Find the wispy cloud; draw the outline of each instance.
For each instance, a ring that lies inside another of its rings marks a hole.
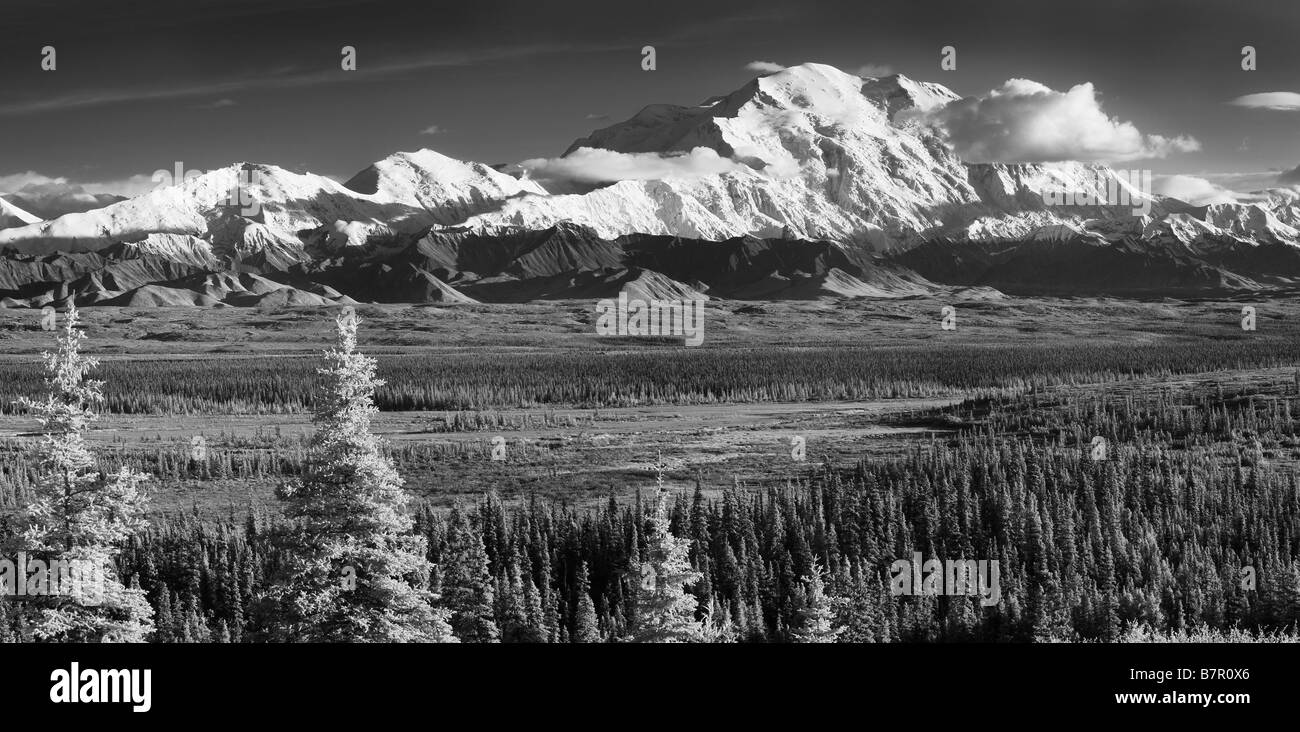
[[[1293,186],[1300,185],[1300,165],[1297,165],[1295,168],[1281,172],[1276,179],[1277,183],[1284,186]]]
[[[619,52],[640,49],[645,39],[638,36],[565,43],[541,43],[522,46],[479,47],[462,51],[446,51],[372,62],[364,56],[355,72],[339,69],[309,70],[298,67],[286,67],[224,78],[215,78],[168,86],[146,86],[86,89],[56,96],[0,100],[0,118],[96,107],[122,103],[209,97],[227,97],[248,91],[284,89],[350,82],[441,68],[452,68],[556,54]],[[683,44],[713,38],[721,31],[735,32],[738,27],[785,17],[793,11],[773,11],[758,13],[748,12],[692,21],[662,35],[657,45]],[[139,13],[131,15],[119,9],[105,18],[117,21],[127,17],[133,28],[142,23],[165,24],[170,20],[158,14]],[[228,1],[221,4],[223,16],[238,12],[252,16],[266,12],[258,2]],[[347,5],[362,5],[366,0],[302,0],[299,4],[308,9]]]
[[[1228,103],[1236,106],[1283,111],[1295,111],[1300,110],[1300,93],[1278,91],[1280,92],[1268,92],[1244,95],[1232,100]]]
[[[434,135],[439,134],[445,132],[443,128],[437,125],[430,125],[420,131],[420,135]]]
[[[211,102],[197,105],[194,106],[195,109],[218,109],[227,107],[236,106],[237,102],[229,98],[221,98]]]
[[[752,11],[743,11],[732,14],[726,14],[703,20],[695,20],[669,35],[668,42],[685,42],[703,40],[711,43],[724,34],[734,34],[743,33],[742,27],[774,22],[794,17],[807,10],[797,7]]]
[[[746,69],[762,73],[772,73],[782,71],[788,67],[774,62],[758,60],[749,62],[745,66]]]
[[[606,51],[625,48],[607,44],[583,46],[548,44],[475,50],[471,52],[446,52],[395,60],[368,66],[363,62],[354,72],[340,69],[305,71],[286,69],[276,72],[191,84],[166,87],[141,87],[88,90],[34,100],[0,103],[0,116],[16,116],[101,106],[120,103],[214,96],[222,98],[241,92],[264,90],[296,88],[374,79],[433,69],[462,67],[476,64],[558,53]]]

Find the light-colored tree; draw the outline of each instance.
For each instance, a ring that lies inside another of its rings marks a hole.
[[[691,566],[689,559],[690,539],[676,537],[671,533],[666,504],[667,491],[663,484],[662,468],[659,468],[657,498],[647,538],[647,548],[640,568],[640,589],[637,595],[634,622],[626,639],[633,642],[702,642],[708,639],[705,624],[694,619],[698,600],[685,589],[700,580],[702,574]]]
[[[800,643],[834,643],[845,629],[835,624],[834,602],[825,592],[824,572],[818,563],[814,560],[811,573],[801,579],[802,586],[799,596],[798,613],[799,623],[792,633],[793,641]]]
[[[73,305],[65,316],[55,352],[44,353],[47,391],[44,400],[21,399],[18,403],[38,418],[43,435],[37,451],[40,474],[32,495],[19,515],[18,549],[26,554],[29,561],[39,557],[50,570],[44,594],[33,596],[25,609],[34,639],[61,642],[144,642],[152,631],[153,611],[142,590],[123,586],[113,560],[125,540],[145,527],[149,494],[144,484],[150,477],[123,466],[114,474],[101,475],[83,433],[97,417],[95,408],[103,402],[103,382],[87,378],[98,362],[79,353],[86,336],[78,327],[79,315]]]
[[[272,639],[292,641],[391,642],[454,642],[446,611],[432,606],[437,598],[426,588],[430,572],[424,537],[412,534],[413,521],[405,510],[409,500],[400,476],[382,452],[382,442],[371,430],[375,390],[384,383],[376,377],[376,361],[356,351],[358,318],[348,312],[337,319],[337,346],[326,352],[315,418],[316,430],[309,446],[308,467],[300,480],[280,486],[279,496],[287,502],[286,516],[294,523],[278,537],[287,561],[265,596],[276,616]]]

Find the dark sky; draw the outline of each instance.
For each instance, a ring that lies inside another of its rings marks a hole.
[[[694,103],[739,87],[755,74],[743,66],[754,59],[789,64],[819,60],[851,71],[866,64],[886,65],[915,78],[941,82],[963,95],[982,94],[1010,77],[1030,78],[1062,91],[1086,80],[1097,85],[1105,112],[1132,122],[1144,133],[1194,136],[1203,149],[1144,164],[1161,173],[1232,173],[1293,166],[1300,161],[1300,112],[1240,108],[1226,102],[1256,92],[1300,91],[1300,2],[1258,0],[959,2],[706,2],[702,0],[587,3],[412,0],[219,0],[134,0],[130,2],[5,0],[0,30],[0,179],[28,171],[84,183],[118,181],[176,165],[202,170],[246,159],[343,177],[395,151],[429,147],[454,157],[494,163],[560,154],[572,140],[655,102]],[[1242,72],[1239,49],[1249,43],[1259,49],[1259,71]],[[339,69],[341,46],[358,48],[358,72]],[[657,46],[658,71],[641,71],[640,47]],[[939,48],[956,46],[958,70],[941,72]],[[57,71],[40,71],[41,46],[57,48]]]

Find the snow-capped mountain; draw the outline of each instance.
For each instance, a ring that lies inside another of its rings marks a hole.
[[[191,257],[205,242],[215,257],[273,250],[291,258],[307,258],[305,251],[312,243],[361,244],[369,237],[417,231],[430,225],[461,222],[469,215],[490,209],[503,199],[525,193],[545,193],[538,185],[509,176],[482,164],[460,162],[426,149],[412,153],[399,153],[373,164],[343,185],[324,176],[296,173],[271,165],[240,163],[205,173],[96,210],[64,215],[53,220],[0,231],[0,246],[26,253],[57,251],[96,251],[117,242],[138,242],[147,252]]]
[[[734,169],[715,176],[620,182],[584,195],[524,196],[506,202],[499,210],[471,218],[466,225],[489,230],[500,227],[543,228],[560,221],[582,222],[607,237],[643,232],[718,239],[747,234],[870,243],[878,249],[893,249],[966,229],[975,237],[1017,237],[1040,226],[1092,217],[1125,216],[1128,207],[1095,205],[1047,207],[1048,188],[1091,193],[1087,201],[1107,200],[1106,188],[1126,187],[1109,168],[1069,163],[1038,165],[964,165],[940,139],[906,113],[930,109],[960,98],[942,85],[915,81],[901,75],[864,79],[823,64],[806,64],[757,78],[735,92],[692,107],[652,105],[626,121],[596,131],[572,143],[566,156],[591,148],[629,154],[681,154],[703,146],[739,164]]]
[[[585,225],[606,239],[638,232],[716,240],[748,235],[867,243],[880,250],[900,248],[937,236],[960,233],[973,238],[1020,237],[1038,227],[1088,218],[1125,216],[1125,209],[1100,205],[1046,207],[1043,196],[1049,186],[1102,193],[1115,175],[1105,167],[1066,163],[1047,165],[964,165],[940,139],[905,113],[949,103],[959,97],[945,87],[898,76],[864,79],[823,64],[806,64],[756,78],[737,91],[694,107],[652,105],[626,121],[592,133],[570,146],[570,157],[585,148],[628,154],[674,155],[705,147],[731,163],[724,173],[700,176],[667,176],[653,180],[622,180],[583,194],[550,195],[538,182],[506,174],[484,164],[458,161],[429,150],[395,154],[368,167],[342,185],[322,176],[294,173],[271,165],[237,164],[106,207],[0,233],[0,244],[25,252],[98,249],[117,241],[141,241],[154,234],[193,236],[209,242],[216,256],[324,241],[358,244],[369,237],[433,226],[464,226],[477,231],[542,230],[562,222]]]
[[[423,208],[441,225],[460,223],[470,216],[495,208],[502,200],[526,194],[546,195],[546,191],[533,181],[519,179],[500,172],[482,163],[462,162],[427,149],[397,153],[366,168],[344,184],[345,188],[357,193]]]
[[[604,238],[644,233],[714,240],[745,236],[821,239],[870,245],[879,251],[904,249],[930,239],[1015,240],[1066,227],[1119,236],[1139,236],[1165,213],[1158,201],[1106,166],[1066,162],[1043,164],[965,164],[914,114],[958,100],[947,87],[902,77],[864,78],[812,62],[758,77],[739,89],[696,106],[651,105],[627,120],[577,139],[565,154],[571,160],[595,149],[617,155],[671,158],[704,148],[726,163],[724,171],[704,175],[669,172],[652,178],[611,182],[584,193],[550,194],[538,181],[424,150],[393,155],[366,168],[345,183],[266,165],[238,164],[96,210],[0,232],[0,244],[25,252],[98,249],[117,241],[143,242],[150,251],[163,252],[172,240],[145,242],[152,234],[183,235],[207,241],[216,256],[273,248],[301,258],[315,244],[361,244],[369,239],[428,227],[461,228],[487,233],[544,229],[566,222],[588,227]],[[1210,227],[1207,232],[1245,241],[1293,240],[1300,218],[1295,195],[1277,194],[1253,205],[1223,204],[1187,214]]]
[[[598,149],[629,155],[682,155],[702,147],[738,164],[716,175],[621,181],[582,195],[520,196],[504,203],[499,209],[470,218],[465,225],[479,231],[544,228],[563,220],[583,224],[609,238],[639,232],[712,239],[749,235],[868,243],[878,250],[897,251],[931,240],[1000,241],[1053,238],[1082,232],[1106,241],[1128,237],[1182,240],[1187,236],[1246,245],[1275,242],[1300,243],[1300,194],[1285,188],[1262,193],[1258,202],[1195,207],[1151,194],[1146,181],[1103,165],[1072,162],[1028,164],[964,164],[936,134],[918,122],[919,114],[960,98],[948,88],[899,75],[863,79],[823,64],[803,64],[757,78],[737,91],[691,107],[656,104],[645,108],[631,118],[576,140],[565,153],[570,159]]]
[[[296,174],[274,166],[235,164],[98,209],[64,215],[53,220],[0,232],[0,246],[28,253],[59,251],[94,251],[118,242],[141,242],[154,235],[178,235],[200,238],[219,254],[246,246],[246,231],[251,238],[266,234],[270,239],[296,241],[298,230],[311,229],[336,220],[363,221],[385,224],[413,214],[409,207],[362,197],[321,176]],[[149,247],[163,250],[170,239],[156,239]]]
[[[59,273],[76,271],[84,283],[63,296],[126,303],[149,276],[185,272],[185,283],[203,273],[254,272],[297,282],[291,302],[402,297],[453,302],[575,296],[636,282],[732,297],[912,295],[935,290],[931,280],[958,286],[1003,284],[1033,292],[1035,273],[1066,256],[1072,264],[1067,277],[1088,268],[1087,292],[1121,281],[1134,292],[1142,283],[1112,276],[1111,268],[1134,268],[1134,258],[1158,260],[1176,287],[1257,287],[1300,282],[1300,215],[1300,194],[1286,188],[1260,193],[1252,203],[1198,206],[1147,194],[1145,186],[1101,164],[965,164],[920,116],[960,98],[944,86],[901,77],[863,78],[822,64],[806,64],[757,77],[736,91],[695,106],[651,105],[624,121],[577,139],[560,159],[502,169],[423,150],[393,154],[345,181],[242,162],[100,208],[43,221],[0,199],[0,249],[15,257],[0,296],[19,304],[60,298]],[[189,295],[148,291],[138,301],[247,302],[245,292],[197,280]],[[743,257],[744,267],[675,254],[646,261],[643,242],[663,240]],[[581,185],[548,188],[547,170],[582,171],[595,161],[632,174],[589,173]],[[65,259],[55,268],[40,259],[55,253],[108,252],[101,257]],[[845,258],[823,253],[822,246],[838,247]],[[783,254],[749,258],[756,250]]]

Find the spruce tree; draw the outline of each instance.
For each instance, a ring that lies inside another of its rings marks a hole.
[[[18,403],[36,416],[44,436],[37,451],[39,478],[20,514],[17,550],[25,553],[29,559],[40,558],[52,567],[62,565],[66,571],[50,573],[51,593],[32,597],[24,612],[35,640],[62,642],[144,642],[152,631],[152,609],[143,591],[123,586],[114,563],[123,542],[146,526],[145,513],[149,497],[144,485],[149,476],[124,467],[110,475],[99,474],[83,433],[97,417],[95,407],[103,403],[102,382],[87,377],[98,362],[79,353],[85,334],[78,329],[79,315],[72,305],[57,336],[57,352],[44,354],[48,392],[42,401],[23,399]]]
[[[822,569],[814,560],[811,573],[803,578],[798,605],[797,616],[799,624],[793,631],[792,635],[795,642],[802,643],[834,643],[844,629],[834,623],[834,612],[831,599],[826,595]]]
[[[572,643],[592,643],[601,641],[597,615],[590,593],[590,579],[588,565],[584,560],[579,566],[578,573],[578,582],[575,591],[576,599],[573,624]]]
[[[412,534],[413,520],[405,511],[409,500],[397,471],[381,451],[381,440],[371,432],[375,389],[384,383],[375,376],[376,361],[356,351],[357,317],[346,315],[336,318],[337,344],[326,353],[314,422],[318,426],[309,446],[306,470],[301,480],[283,485],[279,491],[292,524],[276,538],[287,557],[265,598],[274,620],[271,638],[286,641],[401,642],[453,642],[445,611],[433,609],[434,596],[425,587],[430,571],[424,537]]]
[[[482,537],[458,506],[453,508],[448,522],[447,541],[442,553],[441,582],[443,596],[451,615],[450,621],[456,637],[465,642],[490,643],[500,641],[500,630],[494,618],[495,593],[487,555]]]
[[[701,579],[701,574],[692,568],[689,561],[690,540],[676,537],[670,532],[670,522],[666,506],[666,491],[661,485],[647,538],[646,561],[640,564],[640,589],[637,595],[634,621],[627,639],[633,642],[701,642],[706,639],[705,626],[694,618],[698,600],[685,589]]]

